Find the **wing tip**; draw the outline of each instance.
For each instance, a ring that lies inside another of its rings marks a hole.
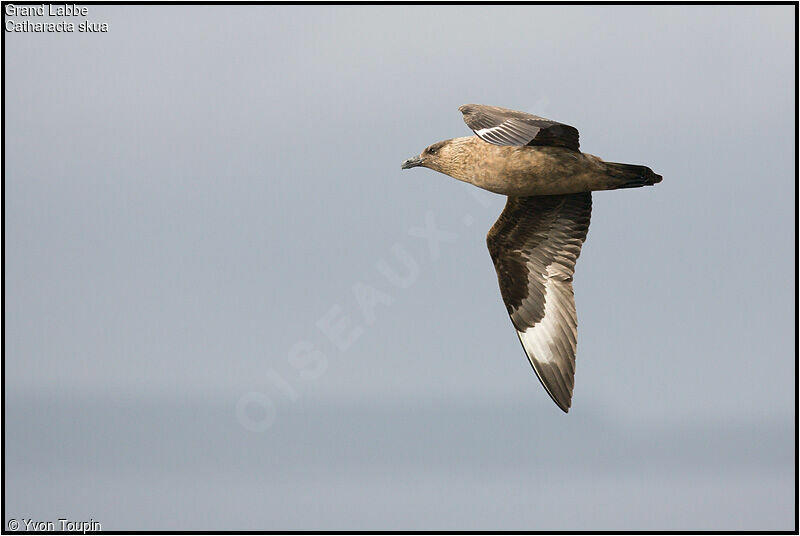
[[[571,393],[564,397],[556,396],[547,386],[538,372],[534,366],[534,370],[540,382],[545,388],[545,390],[559,409],[563,411],[566,414],[568,414],[571,407]]]
[[[538,369],[536,360],[526,346],[520,331],[516,330],[518,338],[525,352],[529,362],[537,377],[547,393],[560,410],[561,409],[567,415],[571,407],[572,390],[572,386],[567,381],[560,389],[558,383],[549,386],[542,374]],[[562,377],[562,382],[567,379]]]
[[[560,409],[566,414],[568,414],[571,407],[571,399],[567,401],[565,405],[561,403],[557,400],[551,395],[551,397],[559,408]]]
[[[537,376],[544,387],[546,391],[556,405],[566,414],[568,414],[571,407],[571,401],[572,393],[569,392],[565,393],[561,392],[558,396],[554,393],[546,386],[542,380],[541,376],[537,372]],[[535,367],[533,371],[536,371]]]

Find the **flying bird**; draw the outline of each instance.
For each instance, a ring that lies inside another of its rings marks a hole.
[[[646,166],[608,162],[579,150],[579,131],[571,126],[526,113],[493,106],[469,104],[460,107],[465,123],[477,135],[440,141],[425,148],[420,155],[404,160],[402,169],[422,166],[507,197],[505,208],[487,235],[487,245],[497,273],[501,295],[519,339],[538,378],[554,402],[566,413],[570,409],[574,383],[577,336],[577,320],[572,283],[575,265],[586,237],[590,221],[592,191],[642,187],[660,182],[663,178]]]

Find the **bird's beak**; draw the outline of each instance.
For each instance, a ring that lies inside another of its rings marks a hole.
[[[415,167],[422,166],[422,160],[419,156],[415,156],[404,161],[401,166],[401,169],[407,169]]]

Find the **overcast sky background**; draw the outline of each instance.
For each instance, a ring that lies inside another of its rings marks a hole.
[[[108,34],[5,34],[5,518],[98,520],[106,530],[245,529],[789,530],[794,528],[794,198],[794,8],[790,6],[376,6],[89,6],[88,20],[110,24]],[[426,169],[401,171],[400,163],[434,141],[469,134],[457,107],[472,102],[508,106],[572,124],[580,130],[582,150],[612,161],[646,164],[665,177],[656,187],[595,193],[592,222],[575,275],[579,338],[573,409],[566,416],[551,402],[530,368],[503,306],[484,238],[505,200]],[[428,223],[449,237],[432,245],[419,234]]]

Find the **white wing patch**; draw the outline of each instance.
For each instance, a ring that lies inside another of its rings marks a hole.
[[[577,320],[571,283],[563,280],[559,270],[551,264],[547,269],[547,279],[545,285],[545,299],[544,316],[538,324],[523,331],[516,330],[531,364],[548,392],[554,400],[569,403],[573,387],[574,361],[576,346]],[[553,392],[555,389],[563,393]]]
[[[474,130],[475,134],[489,143],[500,145],[525,145],[535,138],[540,129],[517,120],[513,119],[508,119],[499,125],[488,128],[483,128]]]
[[[496,127],[479,129],[475,130],[475,134],[479,136],[489,135],[494,131],[501,129],[501,126]]]

